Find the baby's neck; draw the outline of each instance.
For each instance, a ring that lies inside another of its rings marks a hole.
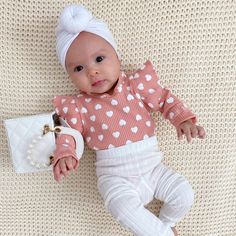
[[[118,82],[118,78],[117,80],[112,87],[112,88],[105,92],[106,93],[110,95],[112,95],[114,91],[114,89],[116,86]]]

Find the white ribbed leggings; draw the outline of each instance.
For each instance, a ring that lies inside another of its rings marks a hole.
[[[161,163],[162,155],[158,148],[156,136],[141,141],[124,146],[95,152],[97,153],[96,169],[98,180],[98,189],[104,200],[107,210],[126,228],[133,232],[137,236],[174,236],[171,228],[185,216],[193,203],[194,197],[193,191],[189,183],[179,174],[171,170]],[[161,200],[164,204],[161,209],[159,217],[156,216],[144,207],[154,198]]]

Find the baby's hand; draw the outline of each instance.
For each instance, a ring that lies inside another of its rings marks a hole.
[[[74,160],[76,159],[71,156],[67,157],[64,157],[59,160],[54,168],[53,167],[54,178],[57,182],[61,182],[60,181],[61,176],[65,176],[66,177],[69,173],[69,171],[73,171],[73,172],[77,170],[79,165],[79,160]]]
[[[205,138],[206,133],[205,132],[204,128],[200,126],[198,126],[192,123],[191,119],[188,120],[182,123],[176,128],[177,132],[178,139],[181,140],[183,139],[183,135],[185,135],[187,139],[188,143],[191,143],[192,139],[197,137],[201,139]]]

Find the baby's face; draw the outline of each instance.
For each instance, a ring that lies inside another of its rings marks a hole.
[[[78,37],[74,40],[69,49],[66,56],[66,68],[69,75],[75,85],[79,90],[87,93],[96,94],[108,93],[112,94],[114,88],[118,80],[120,73],[120,62],[115,51],[111,45],[103,38],[91,33],[85,32],[81,32]]]

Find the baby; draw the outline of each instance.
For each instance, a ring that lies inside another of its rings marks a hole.
[[[194,196],[192,188],[184,177],[168,168],[161,161],[163,157],[158,147],[157,139],[154,133],[155,125],[150,115],[150,111],[159,112],[176,127],[178,138],[181,139],[185,135],[189,143],[194,137],[205,138],[204,128],[196,125],[196,116],[175,96],[167,89],[162,86],[150,60],[146,61],[143,66],[133,73],[128,75],[120,70],[121,61],[117,51],[117,47],[112,35],[105,23],[95,18],[87,9],[80,5],[70,5],[65,8],[61,14],[57,25],[57,54],[61,64],[80,93],[74,96],[56,96],[53,101],[57,114],[67,122],[69,126],[79,131],[82,135],[88,146],[96,152],[96,172],[98,180],[98,189],[105,203],[106,209],[125,227],[138,236],[170,236],[177,235],[175,226],[186,214],[193,203]],[[62,175],[67,176],[69,171],[78,169],[80,156],[76,156],[75,147],[76,143],[72,136],[62,134],[57,137],[54,155],[53,171],[55,180],[59,182]],[[164,202],[158,218],[144,207],[155,198]]]

